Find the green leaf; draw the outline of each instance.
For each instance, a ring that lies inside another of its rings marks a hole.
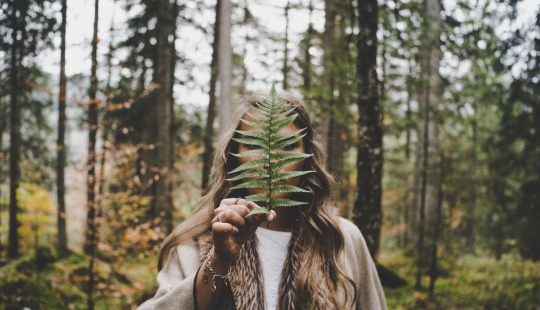
[[[289,207],[303,205],[307,204],[307,202],[300,202],[284,198],[273,198],[272,205],[273,208],[278,207]]]
[[[241,119],[242,122],[248,125],[262,130],[265,132],[266,132],[269,130],[270,126],[263,123],[257,122],[248,121],[243,119]]]
[[[237,167],[237,168],[230,172],[228,173],[235,173],[241,171],[257,168],[261,167],[262,168],[266,166],[268,166],[268,161],[265,159],[257,159],[259,160],[254,160],[241,165]]]
[[[284,119],[278,120],[271,124],[270,129],[272,132],[276,133],[278,132],[292,123],[293,123],[296,118],[298,114],[294,114],[294,115],[289,116]]]
[[[299,187],[287,184],[279,184],[275,185],[271,185],[273,193],[285,193],[304,192],[310,192]]]
[[[239,154],[231,153],[231,155],[238,157],[245,157],[260,156],[264,156],[268,157],[269,154],[267,150],[263,149],[254,149],[256,150],[251,150],[240,153]]]
[[[239,157],[254,157],[258,159],[247,162],[239,166],[229,173],[242,172],[227,181],[241,181],[230,189],[264,189],[262,193],[246,196],[247,200],[266,203],[266,208],[261,208],[265,214],[274,207],[287,207],[301,205],[306,203],[284,198],[272,198],[275,193],[292,193],[309,192],[299,187],[282,183],[274,184],[277,182],[305,175],[314,171],[292,171],[280,172],[279,169],[303,160],[313,155],[295,152],[283,151],[285,147],[290,146],[303,139],[305,135],[305,128],[300,128],[293,132],[279,133],[285,128],[294,122],[298,116],[294,108],[277,95],[274,83],[268,96],[261,101],[256,103],[250,111],[246,113],[249,120],[242,119],[243,123],[256,129],[252,131],[240,130],[235,131],[242,137],[233,139],[237,142],[256,147],[256,148],[232,155]]]
[[[272,145],[283,140],[292,138],[298,135],[304,131],[306,129],[304,128],[290,133],[276,135],[276,136],[271,137],[270,142],[271,146]]]
[[[309,171],[292,171],[275,173],[271,178],[271,182],[275,182],[283,180],[300,176],[305,175],[309,173],[316,172],[312,170]]]
[[[236,181],[244,179],[255,178],[253,177],[262,178],[266,178],[266,179],[270,177],[270,175],[266,173],[266,170],[251,170],[253,171],[249,171],[239,174],[239,175],[229,179],[225,179],[228,181]]]
[[[270,147],[270,150],[273,151],[278,150],[302,140],[305,135],[305,134],[300,136],[291,138],[288,139],[275,144]]]
[[[260,202],[269,202],[270,200],[269,193],[263,193],[259,194],[249,195],[245,197],[246,200]]]
[[[250,145],[258,146],[264,148],[266,148],[267,144],[267,142],[263,140],[254,138],[233,138],[234,141],[245,144]]]
[[[270,155],[271,160],[276,161],[291,159],[297,159],[297,161],[299,161],[312,156],[312,154],[308,154],[295,152],[289,152],[283,151],[285,152],[277,152],[273,154]]]
[[[230,189],[252,188],[267,188],[268,184],[268,181],[266,180],[253,180],[251,181],[245,182],[241,184],[235,186]]]
[[[256,207],[256,208],[249,212],[245,217],[246,218],[252,215],[261,214],[267,214],[271,212],[266,208],[264,207]]]
[[[266,140],[268,139],[268,135],[266,133],[262,132],[254,131],[250,131],[236,130],[234,131],[242,135],[252,137],[257,138],[261,140]]]
[[[277,171],[281,169],[282,168],[302,160],[302,158],[287,158],[289,159],[284,159],[274,163],[271,163],[269,168],[272,170]]]

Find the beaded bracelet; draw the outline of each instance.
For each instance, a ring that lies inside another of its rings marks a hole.
[[[212,292],[215,292],[217,288],[215,283],[216,283],[215,279],[217,278],[222,280],[223,282],[224,280],[225,285],[228,285],[229,278],[231,271],[230,267],[226,275],[219,275],[214,272],[210,265],[210,256],[214,249],[214,247],[212,247],[206,256],[205,262],[205,266],[203,274],[203,280],[205,284],[207,284],[208,278],[207,269],[209,270],[212,275]]]

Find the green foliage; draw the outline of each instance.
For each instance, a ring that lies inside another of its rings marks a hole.
[[[427,291],[414,291],[414,258],[403,251],[393,251],[380,256],[380,262],[391,269],[406,277],[409,285],[399,289],[384,289],[389,309],[527,309],[536,309],[540,304],[540,267],[539,263],[521,260],[515,253],[504,255],[501,260],[497,262],[494,258],[469,255],[465,255],[458,259],[448,256],[441,257],[446,264],[451,265],[449,272],[438,279],[433,298],[429,298]]]
[[[232,138],[237,142],[252,146],[251,150],[232,155],[239,157],[250,157],[255,156],[259,158],[241,165],[229,173],[242,173],[228,180],[233,181],[245,180],[231,189],[266,189],[265,193],[249,195],[244,198],[248,200],[265,203],[267,207],[261,207],[254,210],[247,215],[262,213],[267,213],[275,207],[290,207],[305,204],[305,202],[300,202],[285,198],[276,198],[272,196],[277,193],[298,193],[307,191],[299,187],[287,184],[281,184],[277,182],[307,174],[314,171],[298,171],[278,172],[281,168],[308,158],[312,154],[307,154],[283,151],[282,149],[299,141],[304,137],[305,127],[290,133],[280,133],[280,131],[294,122],[298,114],[291,114],[294,110],[278,95],[273,84],[270,93],[263,101],[256,104],[251,112],[246,114],[256,121],[241,120],[242,122],[259,130],[257,131],[249,131],[235,130],[242,138]]]
[[[0,268],[0,309],[10,310],[27,308],[34,309],[73,309],[82,310],[87,309],[87,299],[86,292],[88,277],[88,257],[74,252],[63,258],[57,259],[54,252],[47,248],[39,248],[34,255],[27,255]],[[151,298],[155,291],[155,257],[149,256],[134,255],[127,258],[122,265],[114,266],[97,259],[95,270],[96,285],[94,298],[96,309],[134,309],[145,300]],[[42,267],[43,260],[48,261]],[[137,282],[130,281],[135,278]]]

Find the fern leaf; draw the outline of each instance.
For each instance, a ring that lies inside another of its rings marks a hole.
[[[269,202],[270,200],[270,198],[269,193],[261,193],[263,194],[259,194],[249,195],[244,198],[247,200],[258,202]]]
[[[310,157],[308,156],[304,156],[303,158],[297,157],[299,158],[291,158],[282,160],[275,163],[271,163],[269,167],[271,169],[275,171],[299,161],[305,158]],[[306,155],[308,154],[303,154]]]
[[[264,193],[250,195],[245,197],[248,200],[266,203],[266,208],[254,209],[249,215],[261,213],[267,213],[275,207],[288,207],[301,205],[306,203],[284,198],[274,198],[273,195],[279,193],[294,193],[309,192],[299,187],[282,183],[274,184],[277,182],[305,175],[315,171],[296,171],[278,172],[282,168],[306,159],[313,155],[295,152],[285,151],[283,149],[303,139],[305,128],[301,128],[293,132],[279,133],[285,128],[294,122],[298,115],[291,106],[278,96],[273,83],[271,90],[268,96],[254,105],[252,110],[245,114],[250,118],[240,120],[245,124],[256,129],[252,131],[239,130],[235,132],[241,136],[233,139],[239,143],[256,148],[236,154],[231,154],[237,157],[255,157],[256,159],[241,165],[229,173],[241,173],[229,179],[230,182],[243,181],[230,189],[265,189]]]
[[[314,171],[311,170],[307,171],[297,171],[281,172],[273,174],[273,176],[271,178],[271,182],[274,183],[283,180],[300,176],[305,175],[309,173],[316,172]]]
[[[308,154],[292,152],[288,152],[284,151],[285,152],[277,152],[273,154],[270,155],[271,159],[275,161],[285,160],[292,159],[296,159],[296,161],[307,158],[312,156],[312,154]]]
[[[264,207],[258,207],[250,211],[246,216],[246,218],[252,215],[259,214],[267,214],[271,212],[266,208]]]
[[[254,160],[246,163],[239,166],[230,173],[233,173],[241,171],[248,170],[256,168],[265,167],[269,164],[268,163],[266,159],[257,159],[259,160]]]
[[[236,132],[244,136],[251,137],[263,140],[266,140],[267,138],[266,134],[262,132],[254,131],[245,131],[237,130]]]
[[[232,139],[240,143],[251,145],[258,146],[263,148],[267,146],[267,142],[263,140],[255,138],[234,138]]]
[[[255,188],[266,188],[268,185],[268,181],[266,180],[253,180],[251,181],[245,182],[241,184],[235,186],[230,189]]]
[[[300,202],[284,198],[274,198],[273,201],[273,206],[274,208],[279,207],[289,207],[303,205],[308,203],[306,202]]]
[[[302,140],[305,135],[302,135],[300,136],[289,138],[274,144],[270,146],[270,151],[274,151],[279,150],[285,147],[293,144],[301,140]]]
[[[255,177],[265,179],[270,178],[270,175],[266,173],[266,170],[251,170],[253,171],[248,171],[229,179],[225,179],[228,181],[236,181],[244,179],[254,178]],[[275,180],[277,181],[282,180],[284,179],[278,179],[280,180]]]
[[[287,184],[279,184],[275,185],[271,185],[273,193],[286,193],[305,192],[310,192],[299,187]]]

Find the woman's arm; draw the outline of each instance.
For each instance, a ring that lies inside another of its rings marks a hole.
[[[153,299],[149,300],[141,305],[137,310],[172,309],[191,309],[204,310],[220,308],[219,302],[225,287],[224,281],[218,278],[214,280],[210,271],[206,269],[207,281],[203,279],[205,267],[205,261],[201,262],[198,255],[198,247],[193,243],[186,245],[182,245],[172,250],[164,267],[158,274],[157,280],[159,287],[157,292]],[[209,265],[216,274],[224,276],[238,256],[242,245],[252,236],[259,225],[264,221],[272,221],[275,217],[275,212],[273,211],[265,216],[259,215],[250,216],[246,220],[245,216],[258,205],[243,199],[223,199],[221,204],[214,212],[215,217],[211,222],[214,245],[214,249],[209,257]],[[215,283],[216,289],[214,293],[211,289]]]
[[[165,310],[172,309],[178,310],[189,309],[194,309],[195,302],[193,296],[193,287],[196,273],[201,263],[198,256],[198,248],[194,242],[181,245],[172,249],[170,253],[167,261],[162,270],[158,273],[157,277],[158,289],[154,297],[140,305],[138,310],[150,310],[161,309]]]

